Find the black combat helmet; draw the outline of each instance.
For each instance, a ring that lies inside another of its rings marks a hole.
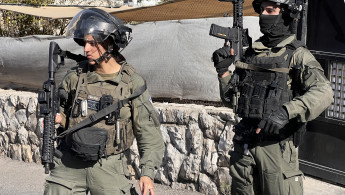
[[[111,38],[114,44],[119,48],[125,48],[128,44],[131,39],[130,33],[132,32],[132,29],[125,26],[121,20],[115,16],[111,15],[104,11],[100,9],[94,8],[90,8],[81,11],[74,16],[68,26],[65,34],[67,38],[74,38],[75,42],[82,46],[84,45],[84,37],[87,35],[92,35],[95,41],[99,43],[103,43],[107,38]]]
[[[252,3],[254,9],[256,13],[260,14],[261,13],[261,9],[260,6],[263,1],[268,1],[276,3],[276,4],[281,6],[283,10],[283,12],[288,12],[291,18],[297,18],[300,11],[302,11],[302,8],[303,0],[254,0]]]

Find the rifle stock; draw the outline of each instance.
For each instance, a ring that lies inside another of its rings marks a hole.
[[[38,92],[38,101],[40,105],[40,115],[44,117],[43,145],[42,146],[41,162],[45,169],[45,173],[47,174],[49,173],[50,165],[53,164],[54,147],[55,135],[55,119],[56,115],[59,111],[59,100],[57,90],[56,91],[55,74],[56,70],[61,66],[59,65],[64,65],[64,59],[61,55],[61,50],[59,46],[56,42],[52,41],[49,48],[49,53],[48,76],[49,74],[48,80],[43,83],[43,89]],[[58,62],[58,58],[60,55],[60,62]]]

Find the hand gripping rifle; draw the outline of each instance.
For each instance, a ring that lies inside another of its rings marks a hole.
[[[55,82],[55,73],[57,69],[59,69],[60,65],[64,65],[64,58],[61,54],[62,51],[57,43],[51,40],[49,50],[49,60],[48,71],[49,75],[48,80],[43,83],[43,90],[38,91],[38,101],[40,105],[40,115],[44,117],[44,123],[43,140],[41,160],[43,165],[45,169],[45,173],[48,174],[50,166],[53,162],[54,149],[55,133],[55,121],[56,115],[59,111],[59,100]],[[58,57],[60,56],[60,62],[58,62]]]
[[[209,35],[213,36],[218,38],[225,39],[225,43],[224,46],[230,46],[232,50],[233,49],[234,49],[235,55],[235,61],[236,61],[240,60],[243,56],[243,47],[247,47],[251,45],[252,41],[252,40],[248,33],[248,29],[243,29],[243,6],[244,0],[220,0],[218,1],[231,2],[233,3],[233,26],[232,28],[219,26],[215,24],[212,24],[210,30]],[[217,55],[213,56],[213,61],[216,62],[220,62],[224,60],[223,58]]]

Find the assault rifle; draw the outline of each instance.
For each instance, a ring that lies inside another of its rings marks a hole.
[[[62,65],[64,65],[64,58],[61,54],[62,51],[57,43],[51,40],[49,50],[49,58],[48,73],[49,75],[48,80],[43,83],[43,89],[38,92],[38,101],[40,105],[40,115],[44,117],[44,122],[43,141],[41,158],[42,164],[45,169],[45,173],[48,174],[49,172],[50,166],[53,162],[54,149],[55,133],[55,121],[56,115],[59,111],[59,100],[55,80],[55,73],[58,68]],[[60,62],[58,62],[58,58],[60,55]]]
[[[243,56],[243,47],[247,47],[251,45],[252,41],[252,40],[248,33],[248,29],[243,29],[243,6],[244,0],[220,0],[218,1],[231,2],[233,3],[233,26],[232,28],[219,26],[215,24],[212,24],[210,30],[209,35],[213,36],[218,38],[225,39],[225,43],[224,46],[230,46],[231,49],[234,49],[235,55],[235,61],[236,61],[240,60]],[[223,58],[217,55],[213,55],[213,61],[215,62],[219,62],[224,60]]]

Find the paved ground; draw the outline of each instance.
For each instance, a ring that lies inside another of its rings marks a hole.
[[[39,195],[43,194],[43,185],[45,176],[44,171],[41,165],[32,163],[25,163],[20,161],[12,160],[8,158],[0,157],[0,195]],[[345,195],[345,188],[327,183],[319,180],[314,179],[310,177],[306,177],[304,181],[305,195]],[[167,186],[155,184],[155,194],[158,195],[164,194],[165,195],[181,195],[185,194],[192,195],[201,195],[201,193],[184,190],[174,190]]]

